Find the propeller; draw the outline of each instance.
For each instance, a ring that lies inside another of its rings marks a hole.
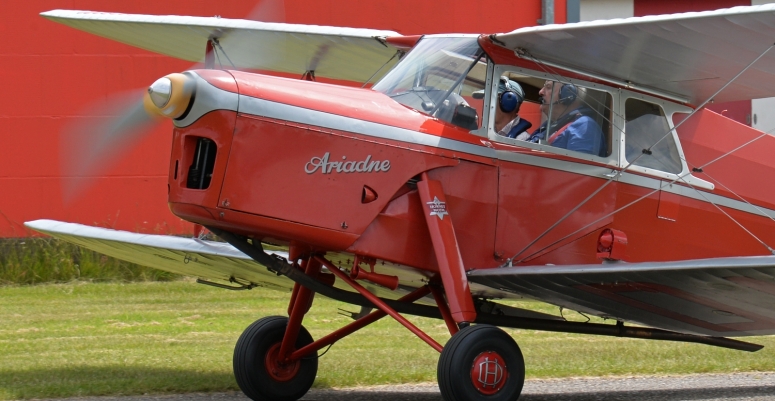
[[[76,122],[66,127],[60,140],[61,168],[63,176],[69,178],[63,186],[63,198],[67,204],[94,184],[97,178],[116,163],[120,158],[121,154],[136,145],[153,127],[160,117],[150,115],[145,109],[142,101],[145,90],[135,90],[109,96],[107,104],[88,106],[90,116],[81,118]]]
[[[75,200],[96,183],[97,179],[121,160],[121,156],[137,146],[154,128],[162,120],[161,116],[176,118],[168,113],[164,113],[170,109],[164,102],[165,93],[169,102],[169,90],[164,80],[172,76],[179,78],[183,74],[172,74],[167,77],[159,79],[147,89],[138,89],[109,96],[105,102],[98,102],[87,107],[83,117],[65,127],[60,138],[60,159],[62,176],[67,178],[63,183],[63,200],[67,204]],[[279,23],[285,21],[285,9],[284,0],[262,0],[247,14],[247,19]],[[203,68],[203,62],[192,65],[190,69]],[[232,33],[227,32],[220,37],[222,41]],[[149,101],[154,103],[157,107],[149,106]],[[149,113],[148,109],[157,111]],[[230,38],[237,41],[241,38]]]

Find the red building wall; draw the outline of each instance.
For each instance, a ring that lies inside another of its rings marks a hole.
[[[190,64],[89,35],[38,17],[40,12],[58,8],[133,13],[209,16],[218,15],[229,18],[245,18],[255,10],[256,2],[241,0],[168,0],[161,2],[137,2],[113,0],[7,0],[0,11],[0,34],[5,39],[0,51],[0,75],[3,91],[0,102],[0,237],[16,237],[29,235],[22,225],[24,221],[47,218],[141,232],[190,233],[191,226],[172,215],[166,206],[166,171],[169,158],[171,123],[164,122],[114,160],[110,168],[88,172],[90,187],[66,202],[62,192],[75,178],[62,176],[60,149],[69,149],[60,133],[69,124],[105,118],[107,112],[100,110],[115,93],[145,87],[161,76],[188,68]],[[279,4],[285,13],[262,12],[263,19],[278,22],[390,29],[405,34],[457,32],[462,33],[489,33],[509,31],[520,27],[534,25],[541,16],[540,0],[491,0],[486,5],[470,0],[423,1],[409,0],[374,1],[351,0],[263,0]],[[565,0],[556,2],[556,22],[565,22]]]
[[[634,0],[634,16],[640,16],[666,14],[713,10],[738,6],[751,6],[751,0]]]

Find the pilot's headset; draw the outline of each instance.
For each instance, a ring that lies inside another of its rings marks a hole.
[[[510,80],[505,76],[501,76],[498,86],[498,102],[500,110],[505,113],[510,113],[517,109],[524,99],[524,92],[520,85],[517,82]]]
[[[567,106],[573,103],[577,99],[578,95],[578,89],[574,84],[570,83],[563,83],[560,89],[559,96],[557,103],[562,105]]]

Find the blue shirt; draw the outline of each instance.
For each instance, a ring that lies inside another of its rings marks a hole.
[[[602,130],[596,121],[591,117],[581,114],[577,109],[568,114],[576,116],[564,132],[557,136],[551,146],[590,154],[600,156],[606,156],[607,151],[607,147],[604,142],[604,136]],[[547,123],[543,123],[531,136],[528,140],[535,143],[544,138]],[[553,127],[552,134],[566,125],[568,121],[561,121]]]

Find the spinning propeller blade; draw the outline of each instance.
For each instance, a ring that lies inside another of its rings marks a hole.
[[[71,179],[69,184],[63,185],[65,201],[70,201],[76,195],[82,191],[109,167],[118,160],[120,153],[132,147],[149,132],[154,122],[161,117],[174,119],[183,118],[189,109],[196,90],[196,80],[188,73],[173,73],[156,80],[144,93],[138,91],[112,96],[105,107],[97,108],[97,115],[115,116],[96,121],[91,118],[66,130],[61,140],[62,146],[62,173]]]
[[[120,159],[121,154],[135,145],[148,133],[159,118],[148,113],[143,106],[143,89],[110,96],[106,105],[88,108],[90,115],[65,128],[60,139],[62,175],[68,179],[63,183],[64,199],[67,203],[89,187],[116,162]]]

